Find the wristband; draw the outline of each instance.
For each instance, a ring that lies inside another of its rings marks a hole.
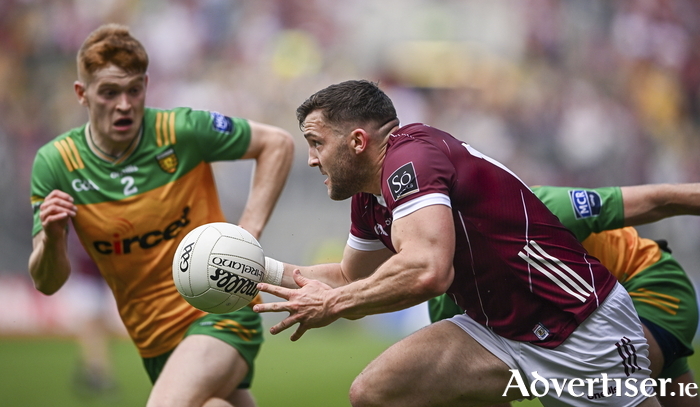
[[[284,271],[284,264],[279,261],[266,256],[265,259],[265,273],[262,282],[267,283],[278,286],[281,284]]]

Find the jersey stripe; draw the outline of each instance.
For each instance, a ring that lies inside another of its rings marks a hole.
[[[162,121],[161,130],[162,128],[161,138],[163,145],[170,145],[169,141],[168,132],[169,134],[168,119],[169,115],[167,112],[163,112],[161,116]]]
[[[84,169],[84,164],[80,156],[76,146],[72,139],[69,137],[65,138],[65,139],[54,142],[54,145],[58,150],[67,168],[70,173],[76,169]]]
[[[546,276],[566,292],[573,296],[582,302],[585,302],[585,298],[576,293],[575,293],[560,280],[528,257],[523,252],[519,252],[518,255],[529,264],[536,269]]]
[[[170,134],[170,142],[171,144],[175,144],[176,140],[175,129],[175,112],[171,112],[169,116],[170,116],[169,124]]]
[[[637,301],[641,301],[654,306],[672,315],[676,315],[679,308],[680,299],[673,296],[652,291],[644,288],[639,289],[628,293]]]
[[[570,268],[564,263],[561,260],[554,257],[545,252],[534,240],[531,240],[530,243],[541,255],[547,258],[566,271],[573,277],[578,280],[578,282],[590,291],[594,290],[592,286],[585,281],[581,276],[577,274]]]
[[[175,112],[157,112],[156,117],[156,124],[155,128],[156,132],[156,141],[158,146],[160,147],[171,144],[175,144],[176,140],[175,125]]]
[[[71,172],[75,169],[68,158],[66,151],[64,151],[63,146],[59,143],[61,142],[57,141],[53,143],[56,148],[59,152],[69,172]]]
[[[156,142],[158,147],[162,147],[163,143],[161,139],[161,119],[162,113],[157,111],[156,116],[155,130],[156,136]]]
[[[546,253],[536,242],[531,240],[523,248],[525,253],[522,251],[517,254],[530,265],[538,270],[566,292],[578,299],[583,303],[594,289],[587,282],[577,275],[567,266],[560,260]],[[572,280],[567,273],[575,277],[578,282]],[[577,292],[572,291],[569,286],[573,287]],[[560,278],[564,280],[568,285],[561,281]],[[540,253],[536,253],[533,248]],[[538,264],[535,260],[539,261]]]
[[[74,142],[71,137],[67,137],[65,140],[67,141],[69,146],[70,146],[70,150],[73,154],[72,155],[77,163],[77,169],[81,169],[85,168],[84,164],[81,158],[78,150]]]

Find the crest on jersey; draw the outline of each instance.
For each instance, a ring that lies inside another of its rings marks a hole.
[[[174,149],[170,148],[165,151],[157,155],[156,159],[161,169],[167,173],[171,174],[175,172],[177,168],[178,164],[178,159]]]
[[[220,132],[229,133],[233,130],[233,122],[231,118],[217,112],[210,112],[212,120],[212,125],[213,129]]]
[[[393,198],[395,202],[408,195],[419,192],[419,188],[414,167],[412,162],[408,162],[392,173],[387,180],[387,183]]]
[[[591,217],[595,217],[599,215],[602,207],[602,200],[599,194],[595,191],[577,190],[569,190],[569,195],[576,219],[582,219]]]
[[[533,332],[537,337],[538,339],[543,340],[545,339],[549,336],[550,332],[545,326],[540,323],[539,323],[534,327]]]

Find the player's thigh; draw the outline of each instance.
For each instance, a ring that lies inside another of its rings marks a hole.
[[[501,396],[507,387],[511,374],[507,365],[488,351],[463,330],[451,322],[441,321],[424,328],[393,345],[368,365],[355,380],[351,388],[350,395],[353,406],[375,405],[408,407],[413,405],[452,406],[492,405],[517,398],[519,394],[511,394],[509,398]]]
[[[248,373],[248,365],[235,348],[216,338],[204,335],[192,335],[186,337],[172,353],[155,383],[148,402],[148,407],[166,406],[170,407],[179,406],[201,406],[209,399],[213,397],[228,400],[232,398],[239,384]]]

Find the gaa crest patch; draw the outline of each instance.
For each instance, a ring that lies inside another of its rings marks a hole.
[[[157,155],[156,159],[161,169],[167,173],[171,174],[175,172],[177,168],[178,164],[178,159],[174,149],[170,148],[165,151]]]
[[[419,192],[419,188],[414,167],[412,162],[408,162],[392,173],[387,180],[388,186],[395,202],[408,195]]]

